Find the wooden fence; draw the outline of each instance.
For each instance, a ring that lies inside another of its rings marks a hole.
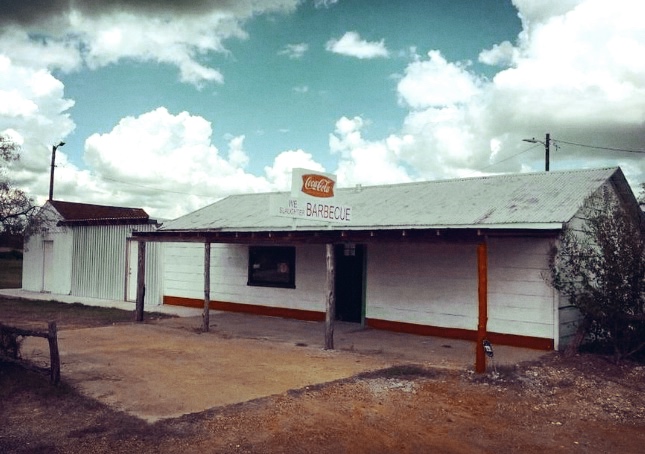
[[[52,321],[48,323],[48,332],[24,329],[8,326],[0,323],[0,333],[3,337],[5,334],[9,334],[26,337],[24,336],[40,337],[48,340],[50,353],[50,382],[57,385],[60,381],[60,359],[58,346],[56,322]],[[10,359],[17,360],[17,350],[15,353],[16,358],[8,358]]]

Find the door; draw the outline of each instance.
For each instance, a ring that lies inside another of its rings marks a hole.
[[[136,301],[137,283],[138,261],[138,243],[135,241],[127,240],[126,269],[126,296],[125,300],[132,302]]]
[[[49,240],[43,241],[43,254],[42,291],[45,292],[52,292],[53,275],[54,257],[54,252],[53,241]]]
[[[352,244],[335,245],[335,285],[336,307],[336,319],[342,321],[358,323],[362,323],[364,311],[364,288],[365,246]]]

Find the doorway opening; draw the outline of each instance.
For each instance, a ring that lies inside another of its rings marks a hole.
[[[365,245],[359,245],[351,243],[335,245],[335,286],[336,308],[336,320],[357,323],[363,323],[364,317],[365,260],[366,256],[365,249]]]

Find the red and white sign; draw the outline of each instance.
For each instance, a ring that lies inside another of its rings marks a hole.
[[[305,174],[301,176],[302,180],[302,184],[301,191],[309,196],[321,198],[330,198],[334,197],[334,189],[335,181],[327,176],[320,174]]]
[[[332,200],[335,196],[334,190],[336,182],[336,176],[334,175],[307,169],[295,168],[292,171],[292,176],[291,197],[302,199],[318,199],[323,198]]]
[[[352,209],[337,200],[335,192],[336,177],[337,176],[305,169],[297,168],[292,170],[292,180],[291,197],[282,197],[276,196],[271,199],[270,206],[271,215],[320,221],[342,223],[351,223],[352,217]]]

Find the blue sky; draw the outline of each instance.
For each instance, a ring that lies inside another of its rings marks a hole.
[[[544,146],[521,141],[533,137],[543,140],[547,131],[552,137],[551,170],[621,165],[635,189],[645,176],[645,84],[645,26],[636,19],[643,8],[637,0],[486,0],[376,1],[372,0],[162,1],[107,1],[80,6],[70,0],[53,0],[47,10],[35,8],[32,1],[13,1],[0,4],[0,105],[0,130],[21,144],[23,160],[11,169],[13,179],[41,203],[47,195],[51,146],[62,140],[67,144],[58,149],[55,197],[63,200],[142,207],[156,217],[173,218],[232,193],[288,189],[291,167],[305,167],[337,174],[340,186],[376,184],[475,176],[490,173],[540,171],[544,169]],[[631,151],[605,150],[591,146]]]

